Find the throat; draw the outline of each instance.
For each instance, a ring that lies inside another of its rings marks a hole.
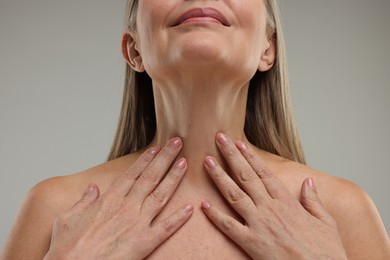
[[[214,156],[224,166],[224,161],[215,143],[215,138],[218,132],[223,132],[230,136],[233,141],[238,140],[247,141],[245,136],[244,129],[247,94],[247,86],[234,88],[206,88],[191,89],[187,88],[154,88],[156,113],[156,133],[152,145],[157,145],[163,146],[170,139],[177,136],[181,138],[183,142],[183,147],[177,159],[184,157],[187,161],[188,165],[188,169],[183,181],[188,181],[193,184],[213,186],[204,168],[203,163],[206,156]]]

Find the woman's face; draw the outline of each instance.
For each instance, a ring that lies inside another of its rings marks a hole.
[[[163,0],[139,0],[136,31],[134,35],[137,51],[141,54],[143,66],[151,77],[172,70],[179,71],[186,68],[194,68],[198,65],[205,68],[209,65],[214,68],[217,66],[228,71],[241,70],[247,72],[250,79],[259,67],[262,55],[269,45],[266,33],[266,14],[263,0]]]

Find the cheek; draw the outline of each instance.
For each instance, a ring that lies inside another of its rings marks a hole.
[[[160,57],[160,53],[164,48],[164,44],[166,41],[166,33],[162,29],[164,25],[165,17],[169,12],[172,8],[170,1],[143,0],[139,2],[137,17],[137,25],[139,49],[143,60],[144,65],[146,70],[151,66],[158,61],[157,57]]]
[[[264,2],[263,0],[249,0],[244,4],[240,1],[234,1],[229,1],[231,10],[234,10],[235,15],[238,21],[238,28],[242,33],[241,39],[245,45],[251,52],[253,56],[259,57],[260,53],[264,50],[264,44],[267,38],[266,31],[266,14]]]
[[[266,46],[265,45],[267,38],[265,27],[261,19],[247,19],[247,24],[243,24],[243,27],[241,31],[242,36],[238,38],[236,44],[240,48],[239,52],[243,59],[245,59],[248,66],[255,67],[259,65],[261,57],[264,52]]]

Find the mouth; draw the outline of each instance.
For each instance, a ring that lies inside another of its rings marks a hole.
[[[222,13],[215,9],[210,7],[206,7],[208,8],[195,8],[188,11],[183,14],[177,19],[173,25],[174,26],[178,26],[184,23],[217,23],[221,24],[221,25],[229,27],[230,25],[229,23]]]

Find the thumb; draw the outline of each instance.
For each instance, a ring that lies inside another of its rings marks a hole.
[[[89,206],[99,198],[100,193],[99,189],[97,185],[92,183],[90,184],[89,184],[82,197],[73,207],[73,209],[80,210],[88,208]]]
[[[326,220],[332,219],[331,218],[331,217],[322,204],[318,195],[317,188],[316,184],[313,178],[309,177],[311,178],[306,178],[303,183],[301,189],[301,203],[304,208],[312,215],[317,218],[326,222],[330,222]]]

